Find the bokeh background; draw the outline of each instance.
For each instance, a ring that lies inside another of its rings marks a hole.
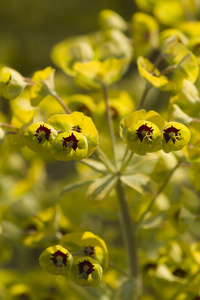
[[[65,38],[76,35],[89,33],[98,29],[98,14],[103,9],[111,9],[117,12],[128,21],[130,19],[135,9],[135,5],[133,0],[70,0],[0,0],[0,64],[5,64],[19,71],[25,76],[29,76],[36,70],[41,69],[53,64],[50,58],[50,51],[53,45]]]

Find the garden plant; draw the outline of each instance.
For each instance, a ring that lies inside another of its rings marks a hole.
[[[50,51],[52,65],[40,70],[35,70],[28,78],[10,66],[0,65],[0,91],[2,107],[0,114],[0,158],[1,178],[0,185],[1,215],[0,261],[2,266],[0,273],[0,299],[11,300],[77,300],[81,299],[122,300],[200,300],[200,98],[199,94],[200,84],[199,66],[200,62],[200,6],[197,0],[137,0],[137,11],[133,12],[131,20],[126,20],[117,12],[107,9],[99,13],[99,30],[85,35],[73,36],[58,43]]]

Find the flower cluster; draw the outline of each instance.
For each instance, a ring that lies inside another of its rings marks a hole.
[[[168,153],[171,151],[177,151],[182,149],[186,145],[187,145],[190,139],[190,132],[188,128],[184,125],[178,122],[167,122],[157,113],[153,111],[145,112],[145,110],[141,110],[135,112],[121,120],[120,125],[120,135],[124,143],[127,145],[128,149],[139,155],[144,155],[149,152],[154,152],[162,149],[164,152]]]
[[[91,118],[86,116],[80,112],[74,112],[68,115],[54,115],[49,118],[46,123],[42,122],[37,122],[32,124],[25,130],[24,137],[24,141],[27,146],[32,150],[36,152],[42,153],[46,153],[51,151],[56,159],[63,161],[76,160],[80,160],[89,156],[93,153],[95,149],[98,144],[98,133],[94,124]]]
[[[62,237],[60,241],[60,245],[56,245],[49,247],[42,252],[39,259],[40,264],[43,269],[49,273],[56,275],[60,275],[64,276],[68,278],[77,284],[83,286],[87,286],[94,287],[98,286],[99,282],[101,281],[103,269],[107,268],[108,258],[108,253],[107,248],[103,240],[97,236],[90,232],[86,232],[80,233],[67,234]]]

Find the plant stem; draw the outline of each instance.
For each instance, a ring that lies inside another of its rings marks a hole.
[[[162,60],[163,58],[163,56],[161,52],[157,57],[154,62],[154,65],[152,71],[153,73],[154,71],[158,66]]]
[[[119,214],[124,243],[126,251],[127,258],[129,269],[130,276],[135,280],[136,286],[136,295],[135,299],[138,299],[140,293],[141,287],[138,258],[137,247],[137,243],[136,232],[134,228],[133,227],[133,222],[132,222],[127,201],[127,200],[124,189],[121,182],[119,177],[119,179],[116,188],[117,193],[119,202],[119,210],[120,216]]]
[[[113,153],[114,161],[114,163],[117,170],[117,163],[116,146],[116,141],[114,129],[112,117],[111,110],[109,104],[108,97],[107,88],[106,84],[102,83],[102,89],[105,102],[106,106],[106,110],[108,123],[109,130],[111,141]]]
[[[121,175],[124,171],[125,171],[127,166],[128,166],[130,161],[131,161],[132,158],[134,153],[126,148],[125,155],[124,153],[124,158],[123,158],[120,170]]]
[[[180,159],[175,166],[170,172],[168,175],[168,176],[161,186],[160,187],[157,192],[153,199],[151,201],[149,205],[142,215],[140,219],[137,223],[137,227],[138,229],[141,225],[145,217],[151,209],[155,202],[158,196],[164,189],[168,183],[174,173],[180,165],[183,160],[184,159]]]
[[[94,153],[92,154],[94,155],[103,163],[110,173],[115,174],[115,172],[116,172],[114,167],[110,160],[109,159],[100,147],[97,147]]]
[[[195,277],[199,274],[200,274],[200,269],[198,269],[197,272],[192,275],[188,280],[185,285],[181,286],[172,296],[169,300],[175,300],[177,299],[177,295],[178,297],[189,285],[193,280],[194,282]]]
[[[152,86],[147,82],[145,86],[145,88],[140,101],[138,106],[138,110],[142,109],[143,106],[146,99],[148,93]]]
[[[178,68],[177,67],[176,65],[171,65],[173,66],[170,66],[164,69],[160,74],[160,76],[164,75]]]
[[[10,124],[6,123],[0,123],[0,127],[4,127],[9,128],[16,130],[18,130],[20,129]]]
[[[66,105],[57,93],[54,91],[53,93],[52,91],[52,96],[55,97],[55,98],[60,104],[66,112],[66,113],[70,114],[71,112],[71,111]]]

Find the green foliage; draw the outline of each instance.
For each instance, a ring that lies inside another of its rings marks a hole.
[[[0,263],[2,267],[0,288],[1,300],[21,299],[42,300],[46,299],[155,300],[199,300],[200,252],[199,234],[200,218],[199,184],[200,176],[200,131],[199,22],[200,10],[196,1],[157,0],[136,0],[137,9],[128,20],[112,9],[105,9],[99,12],[99,29],[90,33],[69,37],[53,46],[50,55],[56,68],[49,66],[40,70],[33,70],[32,76],[26,77],[2,63],[0,71],[0,98],[2,110],[0,114],[0,192],[1,220]]]

